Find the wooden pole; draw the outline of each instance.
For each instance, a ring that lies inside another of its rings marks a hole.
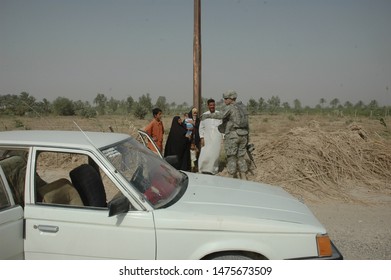
[[[201,114],[201,4],[201,0],[194,0],[194,25],[193,48],[193,106],[198,109],[199,115]]]

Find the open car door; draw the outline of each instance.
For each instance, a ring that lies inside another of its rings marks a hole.
[[[139,129],[138,132],[140,138],[145,147],[148,147],[148,143],[151,143],[153,146],[155,150],[154,152],[156,152],[159,157],[163,159],[163,156],[156,144],[154,140],[151,137],[151,136],[144,131]]]
[[[15,205],[15,203],[9,185],[0,164],[0,234],[1,238],[0,247],[0,259],[24,259],[24,250],[23,227],[23,208],[19,205]]]
[[[156,152],[155,153],[161,158],[167,161],[169,164],[174,165],[178,162],[177,156],[171,156],[163,157],[162,153],[161,153],[156,144],[149,134],[142,130],[138,130],[138,133],[141,140],[144,145],[144,146],[148,148],[148,143],[150,142],[153,146]]]

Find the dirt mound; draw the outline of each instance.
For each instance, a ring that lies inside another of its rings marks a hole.
[[[346,200],[353,200],[348,194],[355,187],[364,187],[378,190],[382,188],[391,189],[391,146],[384,141],[371,139],[368,133],[357,124],[350,124],[346,129],[333,132],[323,131],[317,122],[313,121],[305,127],[294,128],[281,137],[264,145],[256,147],[254,158],[257,166],[254,171],[254,180],[285,187],[292,195],[319,198],[328,197],[333,199],[338,198]]]

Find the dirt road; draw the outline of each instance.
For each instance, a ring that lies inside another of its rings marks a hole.
[[[366,203],[346,203],[339,201],[311,202],[306,202],[307,205],[327,229],[331,238],[346,260],[391,260],[391,197],[388,195],[373,193],[366,198]]]

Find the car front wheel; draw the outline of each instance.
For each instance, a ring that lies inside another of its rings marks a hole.
[[[225,255],[220,255],[212,258],[212,260],[253,260],[250,257],[238,254],[227,254]]]

